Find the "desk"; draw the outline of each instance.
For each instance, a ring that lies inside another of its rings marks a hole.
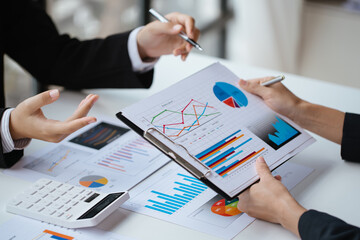
[[[290,160],[315,169],[313,173],[293,189],[292,193],[295,197],[304,207],[320,210],[335,215],[352,224],[360,226],[360,209],[359,200],[360,164],[347,163],[340,159],[340,146],[316,136],[315,137],[318,141],[310,147]],[[162,89],[217,61],[220,61],[241,77],[246,79],[255,77],[280,74],[278,72],[234,63],[214,58],[191,54],[185,63],[171,56],[163,57],[156,66],[154,83],[150,90],[139,89],[131,90],[97,90],[85,91],[81,93],[68,91],[62,92],[59,100],[43,109],[47,117],[59,119],[64,119],[72,113],[77,105],[86,94],[92,92],[101,96],[91,112],[92,116],[108,115],[112,116],[122,108]],[[284,82],[294,93],[309,101],[352,112],[360,113],[360,90],[315,80],[286,73],[287,78]],[[124,210],[120,210],[122,219],[109,230],[137,239],[205,239],[209,240],[217,238],[167,222]],[[256,220],[234,239],[296,239],[295,236],[278,225]],[[20,191],[28,187],[30,183],[0,173],[0,224],[13,216],[5,212],[5,203]],[[29,154],[45,146],[44,142],[33,140],[24,153]]]

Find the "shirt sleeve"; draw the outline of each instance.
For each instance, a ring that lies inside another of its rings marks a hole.
[[[128,50],[130,59],[132,64],[132,68],[134,72],[143,73],[151,70],[157,62],[159,58],[155,58],[154,61],[147,62],[143,62],[139,54],[137,43],[137,35],[139,32],[143,27],[141,27],[134,29],[130,34],[128,40]]]
[[[21,139],[14,141],[13,140],[11,136],[9,126],[10,116],[11,112],[15,109],[11,108],[6,110],[5,111],[1,120],[1,138],[3,150],[3,153],[8,153],[13,151],[14,150],[19,150],[23,149],[27,146],[28,146],[31,141],[31,139],[27,138]]]
[[[360,162],[360,156],[358,155],[358,151],[360,144],[360,115],[351,113],[346,113],[343,128],[343,134],[341,146],[341,155],[344,160],[355,162]]]
[[[301,239],[306,240],[341,240],[345,239],[350,240],[360,239],[360,228],[349,224],[337,218],[325,213],[320,212],[313,210],[306,211],[300,218],[298,225],[299,232]]]

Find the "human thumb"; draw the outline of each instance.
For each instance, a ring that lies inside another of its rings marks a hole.
[[[27,99],[23,102],[24,104],[22,105],[26,108],[25,110],[32,113],[39,109],[43,106],[47,105],[57,100],[58,99],[60,94],[58,89],[53,89],[55,90],[51,90],[43,92]]]
[[[270,91],[270,89],[260,84],[260,79],[246,80],[240,79],[239,84],[241,88],[250,93],[263,97],[266,92],[269,91]]]
[[[260,178],[261,179],[268,176],[272,176],[270,170],[263,157],[262,156],[258,158],[257,157],[256,164],[256,170]]]

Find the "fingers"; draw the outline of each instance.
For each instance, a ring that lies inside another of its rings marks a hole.
[[[90,94],[84,99],[83,99],[76,110],[73,115],[69,117],[66,121],[70,121],[83,117],[85,117],[91,109],[92,107],[98,99],[99,97],[98,95]]]
[[[258,158],[257,157],[256,164],[256,170],[260,178],[261,179],[265,177],[269,177],[270,176],[272,177],[270,170],[265,161],[263,157],[262,156]]]
[[[273,77],[263,77],[265,78],[261,78],[249,80],[245,81],[247,80],[240,79],[239,83],[240,87],[241,87],[248,92],[259,96],[262,97],[271,90],[271,88],[263,86],[261,86],[261,83],[267,81]]]
[[[175,12],[167,15],[166,14],[166,18],[167,18],[172,22],[180,24],[183,26],[185,26],[185,31],[184,31],[188,36],[196,41],[198,36],[196,36],[195,31],[195,19],[188,15]]]
[[[279,181],[283,180],[281,179],[283,178],[279,175],[276,175],[274,178]]]
[[[155,34],[175,35],[179,34],[183,29],[183,26],[177,23],[172,22],[164,23],[159,21],[155,21],[146,26],[151,27],[151,31]]]
[[[60,94],[58,88],[53,90],[46,91],[44,92],[36,95],[25,100],[21,103],[20,103],[18,107],[23,111],[25,111],[30,114],[36,111],[42,107],[51,103],[57,100],[58,99]]]
[[[52,142],[58,142],[60,141],[70,134],[91,123],[96,122],[96,118],[94,117],[82,117],[84,118],[74,119],[76,120],[62,122],[48,119],[44,124],[43,129],[43,137],[40,137],[39,139]]]

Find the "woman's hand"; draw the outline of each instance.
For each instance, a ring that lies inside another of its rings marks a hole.
[[[263,78],[259,78],[246,81],[241,79],[239,83],[240,87],[247,91],[260,97],[261,97],[268,106],[275,111],[295,121],[295,119],[300,111],[301,105],[305,102],[296,96],[290,91],[281,83],[277,83],[266,87],[261,85],[262,82],[265,82],[271,79],[271,77],[265,77]]]
[[[166,54],[173,54],[176,56],[181,55],[182,60],[185,60],[192,48],[192,45],[187,42],[177,35],[182,31],[186,33],[188,37],[196,41],[198,40],[200,34],[199,30],[195,26],[195,20],[191,17],[187,15],[179,13],[171,13],[165,16],[169,21],[168,23],[164,23],[159,21],[155,21],[148,24],[143,28],[140,31],[137,36],[137,40],[139,52],[140,56],[143,60],[147,58],[156,58]]]
[[[32,138],[52,142],[59,142],[67,136],[77,130],[87,125],[96,121],[96,117],[86,117],[91,108],[98,98],[97,95],[90,94],[81,102],[75,112],[67,120],[63,122],[46,118],[42,112],[41,107],[52,103],[58,99],[60,94],[58,90],[49,90],[27,99],[22,102],[11,112],[10,119],[10,132],[13,139],[14,140],[25,138]]]
[[[279,223],[284,227],[291,231],[295,234],[299,236],[298,229],[298,222],[301,215],[307,210],[298,204],[281,182],[281,177],[277,176],[273,177],[263,157],[259,157],[256,162],[256,169],[260,178],[259,182],[253,185],[247,190],[239,196],[238,209],[241,211],[246,213],[250,216],[274,223]]]

